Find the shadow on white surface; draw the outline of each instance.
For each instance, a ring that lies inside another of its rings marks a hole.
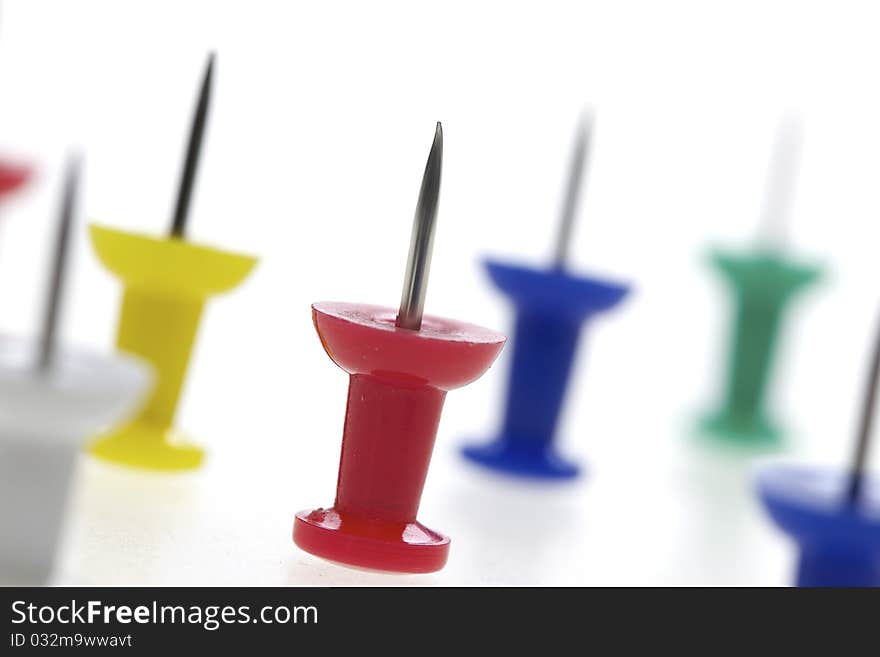
[[[724,586],[766,584],[783,584],[788,558],[783,539],[766,520],[754,487],[753,476],[755,464],[767,455],[778,452],[783,446],[756,447],[722,443],[699,437],[683,436],[678,463],[672,474],[676,495],[686,507],[680,517],[681,525],[669,534],[679,538],[671,560],[670,583]]]
[[[146,472],[106,464],[84,456],[74,501],[75,523],[69,530],[65,553],[59,577],[64,583],[93,585],[108,584],[148,584],[164,580],[163,572],[168,567],[164,555],[178,553],[187,536],[186,527],[196,525],[198,510],[198,481],[196,475],[162,474]]]
[[[491,585],[517,585],[564,584],[579,581],[584,559],[572,559],[572,550],[577,547],[579,534],[590,533],[592,525],[583,482],[536,482],[481,471],[463,461],[443,498],[443,505],[440,509],[454,535],[449,567],[454,582],[465,584],[476,579]]]
[[[287,565],[287,579],[285,583],[290,585],[323,586],[433,586],[439,582],[432,574],[411,575],[407,574],[396,574],[342,565],[315,557],[297,549],[298,554],[293,557]]]

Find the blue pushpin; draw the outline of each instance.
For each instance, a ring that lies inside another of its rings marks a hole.
[[[779,527],[791,535],[799,544],[800,552],[796,584],[803,587],[836,586],[880,586],[880,480],[870,478],[866,470],[868,451],[880,373],[880,333],[878,333],[862,411],[858,441],[849,471],[841,473],[824,469],[777,465],[764,468],[758,475],[759,493],[770,515]]]
[[[513,332],[513,359],[508,388],[503,428],[490,444],[464,447],[462,454],[473,462],[494,470],[520,476],[547,479],[564,479],[576,476],[580,468],[558,454],[554,442],[560,414],[582,327],[588,319],[617,305],[629,291],[628,285],[570,274],[566,267],[573,220],[576,213],[592,129],[592,116],[584,115],[577,133],[556,247],[554,265],[549,269],[536,269],[490,260],[484,262],[492,282],[511,299],[517,313]]]

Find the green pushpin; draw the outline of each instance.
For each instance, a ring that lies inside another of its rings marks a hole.
[[[733,297],[733,323],[723,400],[718,410],[703,418],[700,426],[704,432],[728,441],[743,444],[772,444],[781,441],[782,431],[767,408],[767,390],[772,373],[775,354],[786,311],[792,299],[820,277],[822,267],[792,260],[784,252],[785,233],[790,211],[802,137],[799,123],[789,116],[781,123],[768,172],[765,204],[756,246],[750,250],[738,253],[717,249],[710,251],[710,262],[728,285]]]

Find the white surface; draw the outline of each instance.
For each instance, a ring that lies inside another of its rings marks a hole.
[[[776,390],[777,405],[793,430],[790,454],[839,461],[848,455],[877,304],[880,149],[877,16],[871,3],[689,2],[479,3],[55,2],[4,0],[0,24],[0,147],[40,163],[42,177],[26,196],[3,207],[0,246],[0,329],[22,333],[35,327],[62,155],[72,142],[88,149],[84,203],[88,216],[117,226],[159,233],[167,227],[197,83],[208,47],[219,51],[215,96],[191,224],[193,237],[264,258],[250,281],[207,307],[178,422],[209,446],[213,460],[204,472],[188,478],[136,476],[88,461],[81,468],[63,581],[98,583],[722,583],[777,584],[787,581],[792,555],[784,539],[762,518],[742,472],[749,464],[699,452],[687,439],[691,420],[713,399],[727,311],[721,288],[700,259],[707,244],[747,244],[760,214],[765,169],[779,115],[788,108],[801,109],[806,136],[792,219],[791,249],[832,267],[828,283],[804,295],[787,333]],[[590,463],[590,476],[572,488],[539,490],[496,485],[465,467],[453,452],[462,440],[494,430],[507,362],[506,355],[480,382],[449,395],[419,518],[454,539],[448,568],[432,577],[394,578],[328,566],[296,550],[289,537],[294,511],[332,502],[347,380],[324,355],[311,327],[309,303],[326,299],[394,305],[399,295],[418,186],[436,119],[445,125],[444,177],[427,311],[499,328],[509,326],[508,309],[476,264],[483,253],[539,262],[550,256],[573,125],[584,102],[597,107],[595,149],[571,257],[586,270],[633,281],[636,291],[618,312],[601,319],[586,337],[564,422],[564,449]],[[100,268],[79,231],[66,332],[75,341],[106,349],[112,343],[119,298],[117,282]]]

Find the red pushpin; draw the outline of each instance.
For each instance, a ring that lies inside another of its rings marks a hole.
[[[32,172],[30,168],[23,166],[0,161],[0,201],[7,195],[15,191],[21,187],[30,179]]]
[[[292,538],[299,547],[319,557],[349,565],[395,572],[422,573],[437,571],[447,562],[450,539],[422,525],[416,519],[446,392],[465,385],[480,377],[497,357],[506,339],[502,334],[470,324],[424,315],[423,311],[438,202],[442,162],[442,129],[439,122],[423,178],[415,216],[400,311],[371,305],[347,303],[314,303],[313,321],[325,350],[332,360],[350,375],[350,379],[336,497],[333,507],[297,513]]]

